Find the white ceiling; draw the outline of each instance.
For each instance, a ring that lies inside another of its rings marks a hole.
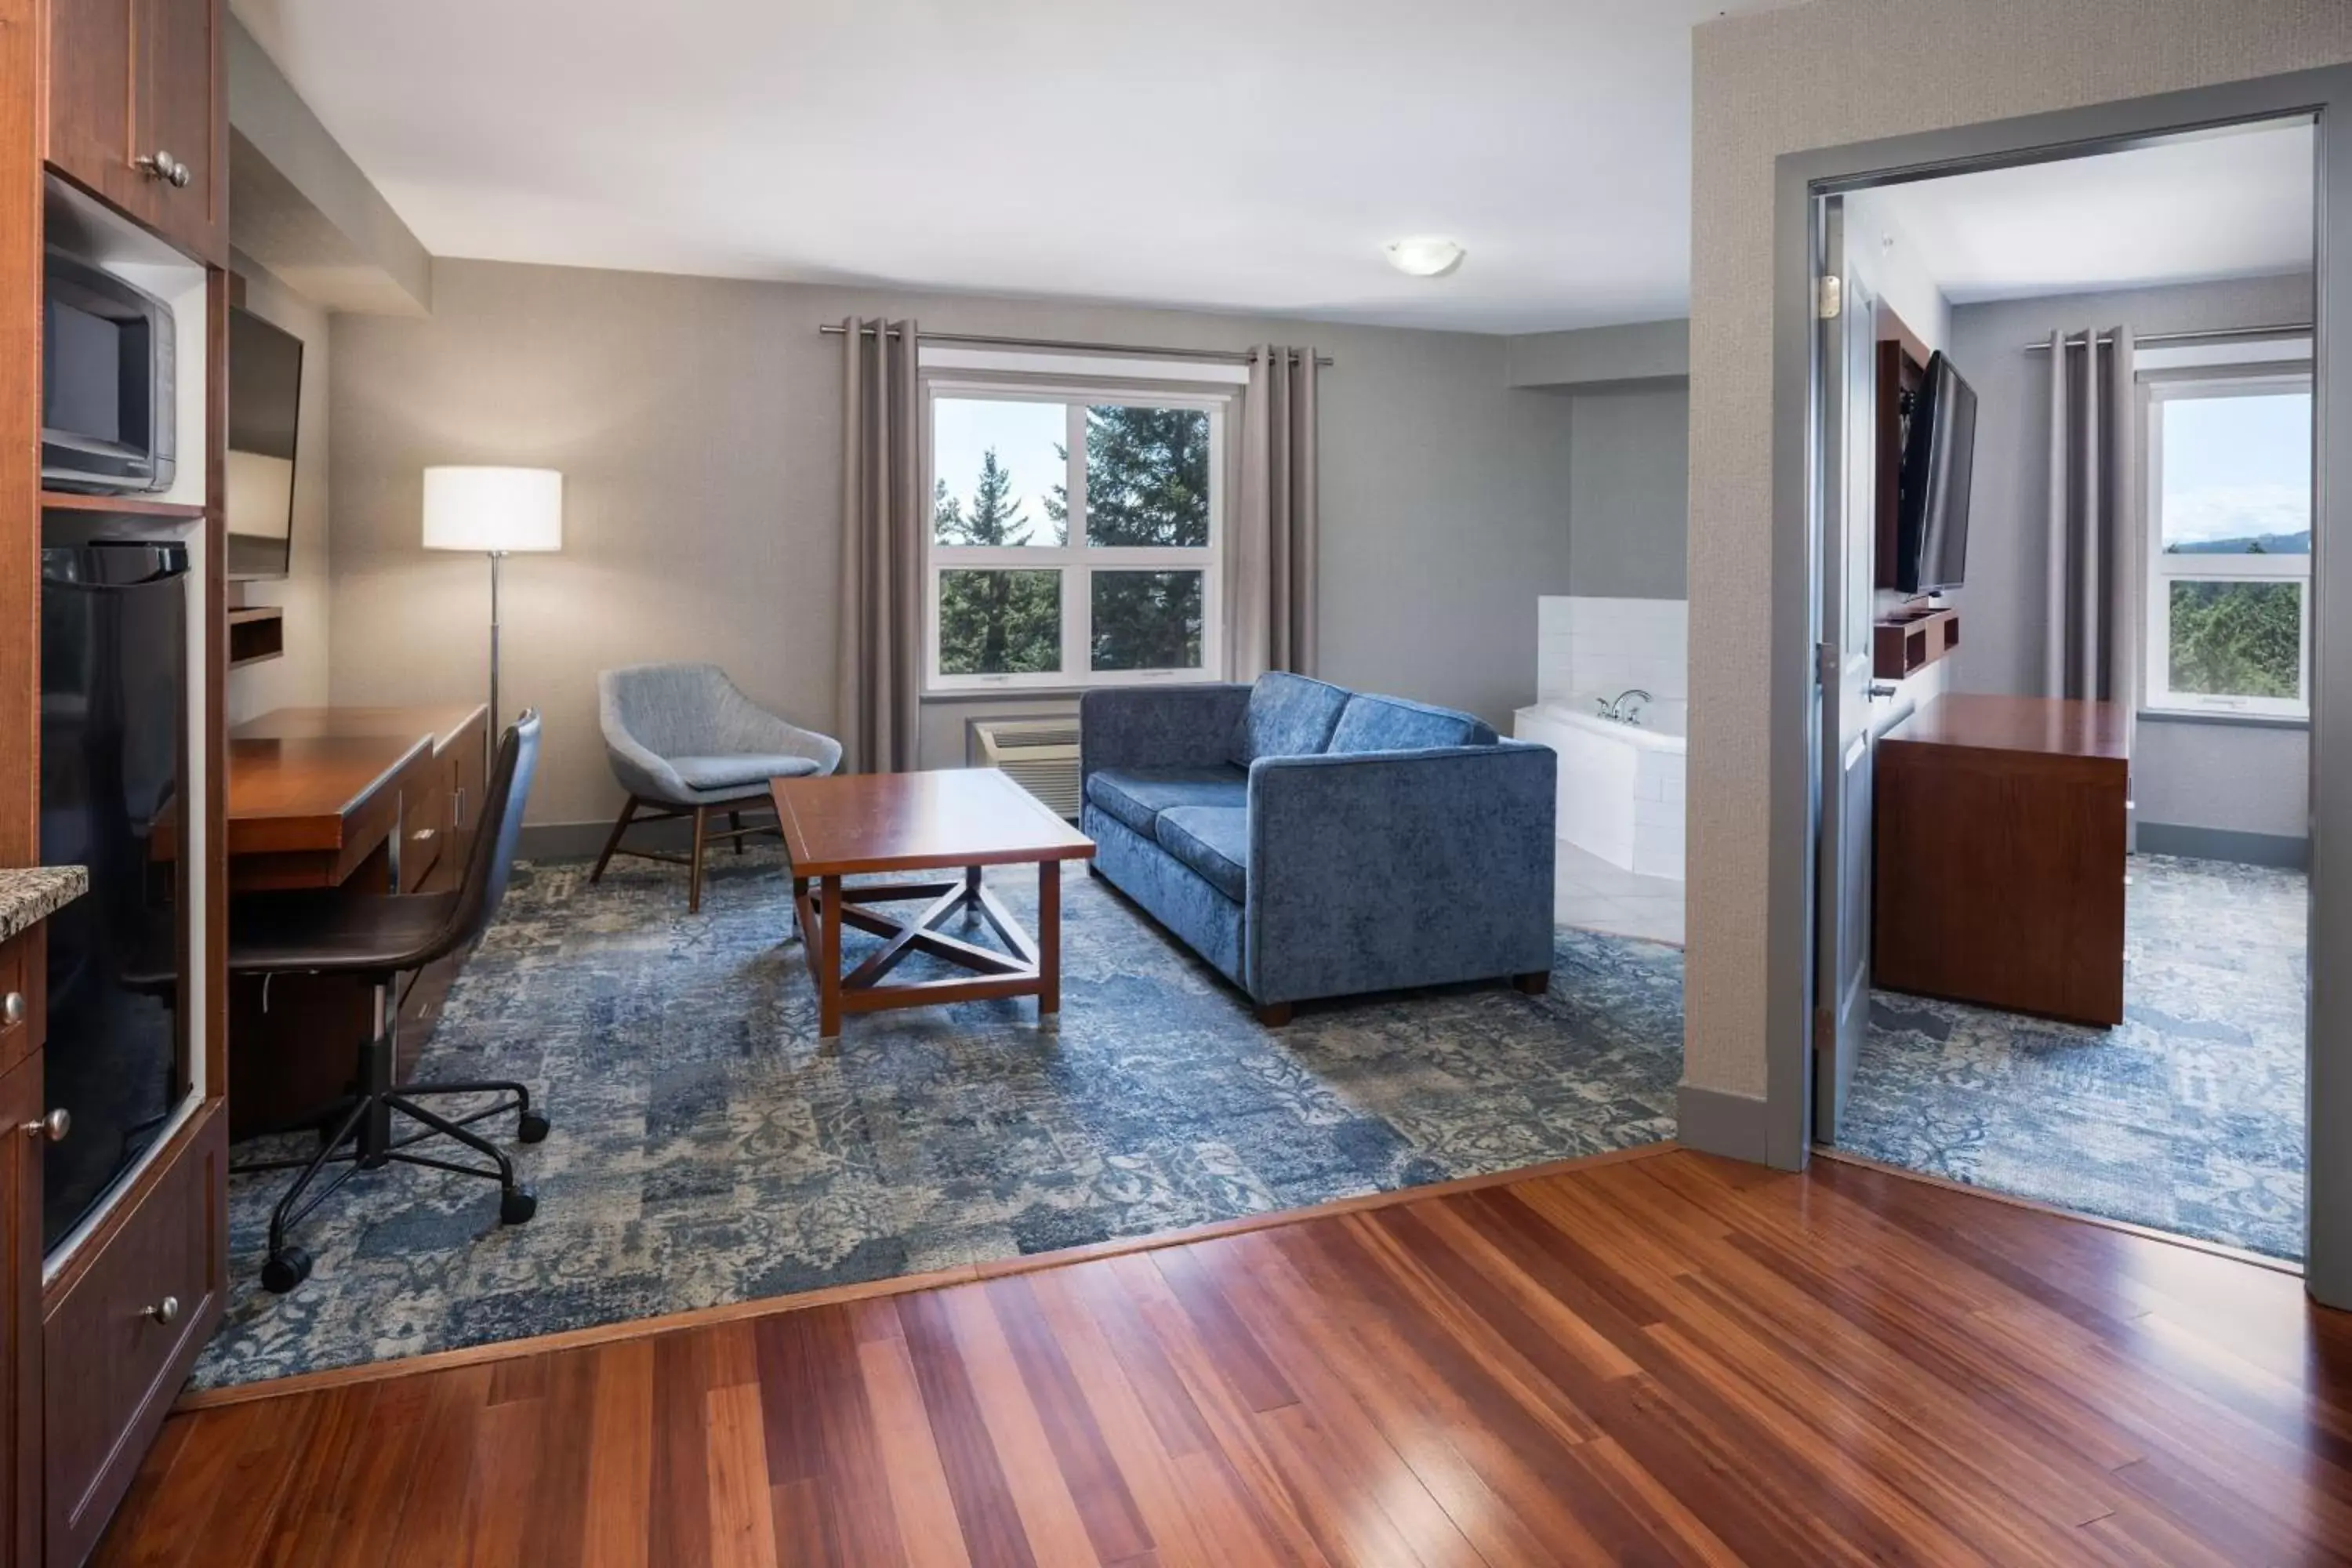
[[[1873,210],[1954,304],[2306,270],[2314,262],[2315,135],[2306,123],[2214,133],[2120,153],[1923,181],[1871,191]]]
[[[235,0],[235,10],[320,118],[435,254],[681,272],[1102,299],[1496,332],[1669,318],[1687,310],[1691,24],[1780,0],[1224,0],[1155,5],[1036,0]],[[1384,265],[1381,243],[1420,232],[1455,237],[1469,258],[1448,278],[1407,279]]]

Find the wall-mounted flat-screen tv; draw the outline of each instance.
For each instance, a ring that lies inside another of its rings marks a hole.
[[[289,570],[303,352],[301,340],[239,306],[229,312],[228,432],[226,474],[226,569],[232,579],[282,578]]]
[[[1895,586],[1906,595],[1922,595],[1960,586],[1965,574],[1977,411],[1977,395],[1941,351],[1933,353],[1911,406],[1902,463],[1895,568]]]

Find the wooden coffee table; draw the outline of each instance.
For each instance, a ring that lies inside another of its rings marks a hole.
[[[1060,862],[1093,858],[1097,847],[998,769],[971,769],[902,773],[778,778],[771,787],[793,871],[793,894],[808,962],[821,995],[821,1037],[838,1037],[843,1014],[1034,994],[1042,1025],[1059,1012]],[[982,867],[1034,863],[1039,870],[1038,931],[1033,942],[982,880]],[[893,968],[916,951],[972,972],[975,977],[883,984]],[[967,911],[977,911],[1009,951],[1001,952],[946,933],[940,924]],[[884,943],[845,975],[841,966],[841,931],[845,924],[884,937]],[[952,879],[896,881],[844,888],[846,875],[951,869],[961,873]],[[909,920],[877,906],[921,900],[925,903]]]

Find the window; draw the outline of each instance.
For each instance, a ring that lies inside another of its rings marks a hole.
[[[928,385],[933,517],[928,563],[928,688],[940,691],[1212,679],[1222,671],[1221,607],[1226,397],[1213,393],[1064,391],[1020,383],[992,384],[935,380]]]
[[[2145,690],[2151,709],[2301,716],[2308,714],[2313,405],[2310,375],[2299,373],[2157,382],[2149,385],[2150,535]]]

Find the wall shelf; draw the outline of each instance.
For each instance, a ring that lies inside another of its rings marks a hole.
[[[101,514],[122,517],[182,521],[202,521],[206,511],[202,504],[166,502],[133,496],[42,490],[39,502],[43,512],[56,511]]]
[[[1913,609],[1875,622],[1873,630],[1873,677],[1884,680],[1900,680],[1948,655],[1959,643],[1959,611],[1950,608]]]
[[[284,654],[283,608],[273,605],[228,609],[226,616],[228,668],[235,668],[279,658]]]

